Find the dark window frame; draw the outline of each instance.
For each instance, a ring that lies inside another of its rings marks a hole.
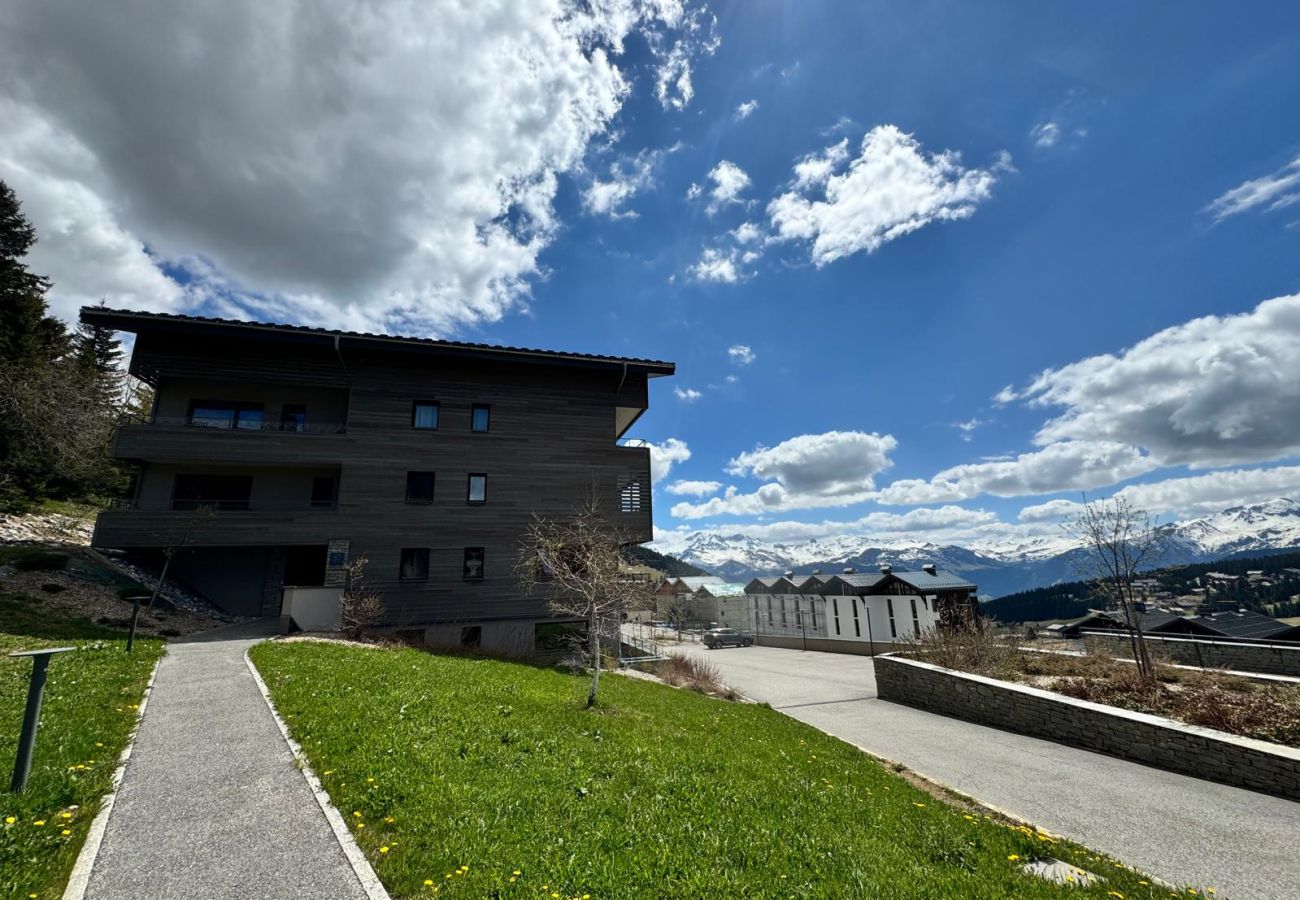
[[[252,508],[251,499],[254,476],[241,474],[178,472],[173,477],[170,509],[183,511],[209,508],[219,511],[246,511]],[[244,491],[219,489],[212,492],[212,481],[224,480],[227,488],[237,485],[244,487]],[[201,479],[209,479],[207,492],[212,496],[204,496],[196,487]],[[181,487],[187,483],[195,485],[196,489],[182,492],[193,496],[181,496]]]
[[[307,418],[308,406],[304,403],[283,403],[281,407],[279,429],[284,432],[297,433],[304,433],[307,429]],[[287,417],[294,416],[292,420]]]
[[[407,471],[404,499],[405,503],[429,505],[436,500],[436,471],[417,470],[415,471]],[[412,497],[412,485],[414,476],[428,476],[428,497]]]
[[[487,473],[468,473],[466,485],[466,503],[469,505],[484,505],[487,501]],[[482,478],[482,499],[477,500],[473,498],[473,480],[476,478]]]
[[[465,547],[462,569],[462,580],[469,582],[479,582],[485,579],[486,555],[484,546],[477,547]],[[477,575],[470,575],[469,561],[475,553],[478,558],[479,566]]]
[[[434,431],[438,430],[440,422],[440,402],[433,400],[414,400],[412,403],[411,418],[411,428],[415,430],[423,430]],[[434,424],[431,426],[422,426],[417,424],[418,411],[422,407],[431,407],[434,411]]]
[[[313,476],[311,493],[309,503],[312,508],[321,509],[332,509],[337,507],[338,485],[338,478],[333,475]],[[318,489],[326,479],[330,482],[329,498],[323,498],[318,495]]]
[[[247,431],[261,431],[265,426],[265,403],[253,401],[204,399],[191,399],[187,405],[186,426],[211,428],[216,430]],[[201,422],[196,424],[194,414],[197,409],[228,410],[232,415],[229,425],[205,424]],[[241,416],[246,413],[257,413],[256,427],[241,426]]]
[[[404,582],[427,582],[429,578],[430,558],[430,548],[404,547],[399,549],[399,567],[398,580]],[[416,563],[415,569],[423,569],[423,574],[406,575],[408,554],[412,554]],[[418,564],[422,559],[422,567]]]
[[[491,409],[491,404],[481,403],[477,403],[471,405],[471,420],[470,424],[472,433],[486,433],[490,432]],[[485,414],[485,427],[481,428],[477,428],[477,414],[481,409]]]

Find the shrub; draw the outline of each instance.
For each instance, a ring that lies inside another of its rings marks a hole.
[[[656,662],[651,668],[652,673],[671,685],[682,687],[703,694],[717,696],[732,700],[738,699],[740,695],[722,681],[719,670],[712,663],[685,656],[672,656],[667,659]]]

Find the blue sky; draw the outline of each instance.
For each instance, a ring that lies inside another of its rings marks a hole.
[[[1142,5],[777,2],[609,2],[578,24],[540,2],[512,4],[497,20],[397,3],[367,25],[339,16],[323,34],[251,3],[233,3],[223,24],[180,10],[170,20],[84,21],[72,3],[21,3],[2,102],[16,126],[0,143],[0,168],[47,239],[35,260],[56,279],[55,306],[66,315],[82,301],[415,333],[673,359],[679,375],[654,383],[651,410],[633,433],[661,447],[655,514],[659,529],[719,529],[787,539],[849,532],[942,541],[1018,540],[1047,532],[1080,494],[1127,494],[1165,519],[1300,491],[1300,8],[1291,3]],[[213,86],[199,60],[245,54],[230,85]],[[240,37],[277,34],[259,50]],[[55,60],[36,73],[29,54]]]

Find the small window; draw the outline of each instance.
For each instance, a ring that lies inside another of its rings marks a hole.
[[[474,504],[486,503],[486,481],[487,475],[480,473],[471,473],[468,477],[467,502]]]
[[[475,404],[472,408],[471,430],[474,432],[488,432],[490,423],[490,407],[485,404]]]
[[[399,576],[402,581],[424,581],[428,580],[429,562],[429,548],[402,548],[401,551]]]
[[[405,498],[407,502],[420,502],[427,503],[434,501],[435,481],[435,472],[408,472],[407,477]]]
[[[921,631],[921,627],[919,622],[917,606],[915,596],[910,599],[912,617],[914,629],[914,634],[919,635]]]
[[[624,482],[620,486],[619,497],[620,513],[636,513],[642,510],[642,495],[641,484],[639,480],[632,479]]]
[[[861,637],[861,630],[857,598],[853,598],[853,617],[855,637]]]
[[[281,412],[280,427],[282,431],[302,433],[306,430],[306,424],[307,408],[305,404],[283,404]]]
[[[313,478],[311,498],[311,507],[316,508],[334,508],[336,504],[336,482],[334,476],[318,476]]]
[[[897,633],[894,615],[894,610],[892,598],[887,598],[887,605],[891,637],[893,638],[897,638]]]
[[[838,606],[838,599],[833,597],[833,610],[835,632],[838,636],[841,632]]]
[[[467,547],[464,551],[463,579],[467,581],[473,581],[482,580],[484,576],[484,547]]]
[[[263,405],[259,403],[236,401],[219,401],[195,400],[190,403],[188,421],[190,426],[213,428],[225,430],[261,430],[263,423]]]
[[[413,404],[412,421],[412,428],[422,430],[434,430],[438,429],[439,409],[439,403],[432,401],[417,401]]]

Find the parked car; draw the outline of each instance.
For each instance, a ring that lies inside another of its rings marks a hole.
[[[730,628],[714,628],[706,631],[702,639],[704,644],[710,649],[731,645],[744,647],[753,645],[754,641],[753,635]]]

